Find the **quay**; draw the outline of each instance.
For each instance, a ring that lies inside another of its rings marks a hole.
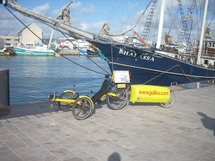
[[[176,96],[176,101],[172,108],[163,108],[157,104],[145,104],[141,103],[132,105],[132,104],[121,110],[112,110],[107,108],[106,104],[96,105],[96,113],[87,119],[79,121],[74,118],[71,112],[62,112],[56,107],[51,108],[49,104],[45,102],[36,104],[11,107],[9,115],[0,117],[0,161],[215,161],[215,85],[202,88],[194,89],[178,90],[174,92]]]

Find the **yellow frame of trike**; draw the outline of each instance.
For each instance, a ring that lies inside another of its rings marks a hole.
[[[76,99],[68,99],[56,98],[51,100],[54,102],[65,102],[69,104],[71,104],[75,102],[76,102],[77,99],[82,98],[88,98],[92,104],[93,106],[92,108],[94,109],[94,104],[91,98],[87,96],[80,96]],[[108,94],[104,94],[102,97],[102,98],[107,96],[107,95],[111,96],[118,97],[118,94],[114,93],[106,93]],[[76,92],[69,90],[67,90],[62,93],[65,93],[70,92],[74,93]],[[79,104],[79,102],[76,103]]]

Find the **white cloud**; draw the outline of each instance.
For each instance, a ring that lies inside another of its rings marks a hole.
[[[95,7],[92,5],[88,6],[90,7],[83,8],[81,9],[81,13],[84,14],[90,14],[94,12],[95,11]]]
[[[123,16],[122,18],[121,16],[121,23],[124,24],[128,24],[129,22],[128,17]]]
[[[71,10],[73,10],[79,8],[82,4],[82,2],[73,2],[70,6]]]
[[[133,9],[138,7],[138,2],[133,3],[129,2],[128,4],[129,8]]]
[[[90,24],[90,23],[85,22],[75,19],[74,19],[72,23],[72,27],[73,26],[82,30],[93,33],[98,34],[99,34],[101,30],[103,25],[105,22],[103,21],[99,21],[95,23]]]
[[[34,8],[33,7],[33,12],[39,13],[39,14],[43,15],[47,15],[49,8],[49,3],[45,3],[44,5],[38,6]]]
[[[0,28],[0,35],[17,35],[17,33],[21,31],[21,30],[26,27],[24,25],[19,22],[16,18],[5,9],[0,8],[0,19],[1,23]],[[15,13],[16,15],[25,25],[29,25],[32,21],[33,20],[24,16],[19,13]]]
[[[8,12],[5,8],[0,8],[0,14],[1,12],[0,16],[0,20],[13,20],[14,18],[14,16]]]

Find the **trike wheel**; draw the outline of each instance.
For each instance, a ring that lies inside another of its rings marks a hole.
[[[127,105],[128,97],[128,93],[126,89],[116,89],[113,93],[113,95],[110,94],[109,96],[108,94],[106,98],[108,107],[113,108],[111,109],[118,110],[123,108]]]
[[[77,99],[77,94],[76,93],[72,91],[67,91],[69,92],[63,92],[60,96],[59,98],[62,99],[74,99],[72,100]],[[70,107],[70,103],[64,102],[62,101],[58,103],[59,108],[63,111],[65,112],[70,111],[71,111],[72,107],[71,105]]]
[[[81,97],[83,98],[79,98],[74,102],[72,110],[73,116],[78,120],[83,120],[87,118],[92,114],[94,109],[94,105],[91,99],[86,97]]]
[[[170,94],[170,98],[169,102],[165,103],[161,103],[161,106],[167,108],[171,107],[175,102],[175,98],[176,100],[175,95],[172,91]]]

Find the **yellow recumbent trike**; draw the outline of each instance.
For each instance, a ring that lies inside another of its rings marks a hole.
[[[63,92],[60,96],[56,96],[56,92],[48,97],[49,102],[52,104],[57,103],[59,107],[63,111],[72,111],[74,117],[79,120],[82,120],[87,118],[94,113],[94,104],[97,102],[101,102],[101,99],[106,98],[109,107],[116,110],[121,109],[126,106],[128,98],[128,92],[124,91],[126,90],[125,88],[121,89],[116,88],[115,84],[110,82],[112,81],[109,79],[109,73],[105,76],[107,79],[105,79],[102,85],[100,90],[94,95],[92,97],[86,96],[79,96],[78,92],[73,91],[71,90],[67,90]]]

